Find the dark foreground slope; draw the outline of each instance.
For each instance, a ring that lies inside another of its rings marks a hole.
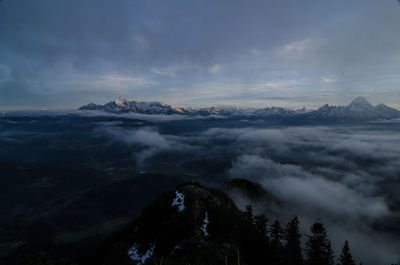
[[[6,200],[1,203],[1,210],[10,214],[2,216],[0,224],[1,228],[0,239],[8,244],[4,243],[0,244],[0,251],[9,251],[9,255],[0,256],[0,264],[15,264],[25,255],[42,251],[49,253],[54,257],[60,258],[79,259],[81,255],[85,255],[86,250],[92,248],[98,244],[111,233],[120,230],[138,216],[143,208],[164,192],[172,189],[184,181],[184,177],[155,174],[141,174],[133,178],[97,184],[98,186],[91,187],[87,190],[78,190],[74,193],[69,192],[68,188],[73,189],[62,182],[53,188],[60,194],[54,199],[44,192],[40,193],[36,190],[23,189],[25,193],[37,191],[37,198],[31,203],[37,207],[27,205],[33,209],[11,216],[14,212],[10,210],[13,206],[12,204],[6,208]],[[16,198],[23,195],[19,194],[10,194],[7,198]],[[76,175],[78,177],[87,178],[91,176]],[[24,194],[32,198],[30,194]],[[21,202],[19,208],[23,208]]]
[[[176,192],[166,192],[153,202],[149,207],[145,208],[139,218],[122,231],[109,237],[101,248],[90,260],[90,264],[153,264],[162,260],[167,264],[237,264],[238,256],[249,264],[255,264],[256,260],[265,260],[268,254],[260,249],[266,242],[266,237],[260,235],[250,221],[222,191],[207,189],[198,185],[188,184],[177,188]]]
[[[148,206],[144,208],[139,216],[123,229],[110,235],[104,240],[99,241],[98,246],[81,252],[77,257],[64,252],[64,259],[55,260],[43,253],[28,255],[17,265],[70,265],[74,264],[89,265],[122,265],[135,264],[139,265],[160,264],[168,265],[193,264],[243,264],[252,265],[265,264],[275,265],[288,264],[297,265],[310,264],[321,265],[346,264],[356,264],[350,252],[349,244],[346,240],[341,254],[333,252],[327,232],[322,223],[314,223],[306,236],[302,236],[299,225],[299,221],[296,216],[283,227],[278,221],[271,222],[263,215],[254,215],[250,205],[243,211],[239,210],[233,201],[221,190],[205,188],[197,184],[190,183],[178,187],[174,190],[163,193]],[[226,193],[238,192],[249,198],[256,199],[263,198],[269,200],[276,200],[263,190],[261,186],[246,180],[236,179],[225,184],[221,187]]]

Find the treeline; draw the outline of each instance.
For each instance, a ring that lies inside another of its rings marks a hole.
[[[254,216],[250,204],[245,211],[245,215],[249,222],[253,224],[258,234],[258,239],[261,244],[259,251],[265,253],[266,260],[263,264],[280,265],[356,265],[351,253],[348,241],[345,241],[341,252],[337,259],[337,263],[335,263],[335,254],[333,250],[324,225],[320,223],[314,223],[311,227],[311,235],[305,235],[305,249],[302,248],[302,235],[300,231],[298,217],[294,218],[283,227],[277,220],[268,226],[268,220],[265,215]]]
[[[229,222],[235,223],[237,230],[228,228],[229,232],[236,235],[222,237],[223,241],[216,240],[212,243],[208,242],[206,248],[194,248],[188,249],[181,255],[167,255],[159,256],[155,254],[142,265],[185,265],[189,264],[194,265],[269,265],[357,265],[351,253],[348,240],[344,242],[341,253],[335,255],[323,223],[315,223],[311,226],[310,233],[305,235],[300,232],[299,221],[297,216],[283,226],[277,221],[270,223],[265,215],[254,215],[252,207],[248,206],[245,212],[240,212],[241,220],[235,219],[228,215],[222,214],[219,220],[221,231],[224,227],[229,227]],[[134,262],[119,262],[118,255],[111,259],[111,263],[97,262],[93,263],[76,259],[76,263],[52,259],[46,254],[26,255],[17,265],[62,265],[113,264],[117,265],[128,264],[134,264]],[[122,246],[117,252],[127,258],[126,247]],[[228,245],[228,251],[224,251],[219,246]],[[211,256],[217,257],[210,261]],[[221,255],[225,258],[220,259]]]
[[[330,240],[328,239],[326,230],[322,223],[316,223],[311,226],[311,235],[306,235],[305,249],[302,248],[302,235],[299,228],[299,221],[297,217],[294,218],[283,227],[277,220],[269,226],[267,217],[263,215],[254,215],[251,206],[248,206],[244,214],[249,226],[241,231],[242,238],[237,242],[233,255],[225,264],[245,265],[247,264],[262,265],[336,265],[334,253],[332,249]],[[76,263],[69,262],[65,260],[57,260],[44,253],[40,253],[32,255],[26,255],[17,265],[75,265]],[[349,243],[346,241],[339,257],[337,265],[356,265],[349,248]],[[181,265],[187,263],[176,260],[173,257],[167,258],[161,263],[155,261],[158,260],[154,257],[150,259],[144,264]],[[197,264],[203,264],[202,260],[207,260],[205,255],[199,255]],[[86,262],[77,262],[80,264],[86,264]],[[211,255],[215,253],[208,253],[207,255]],[[247,228],[252,226],[252,229]]]

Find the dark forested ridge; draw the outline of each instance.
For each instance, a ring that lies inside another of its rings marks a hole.
[[[286,223],[268,219],[268,215],[254,215],[252,206],[248,205],[245,211],[239,210],[233,201],[223,192],[217,189],[209,189],[193,183],[180,186],[174,191],[165,192],[152,203],[142,210],[141,215],[125,228],[118,232],[111,235],[93,249],[83,251],[78,255],[61,257],[57,260],[42,252],[26,255],[17,265],[51,265],[94,264],[113,265],[136,264],[240,264],[303,265],[353,265],[360,262],[353,259],[350,249],[351,242],[344,242],[342,253],[334,253],[324,225],[320,223],[313,224],[309,231],[300,231],[299,225],[301,221],[296,217]],[[244,192],[260,192],[258,186],[242,180],[235,180],[225,185],[225,187],[242,185]]]

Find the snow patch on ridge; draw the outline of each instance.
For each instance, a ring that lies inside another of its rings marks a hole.
[[[128,251],[128,255],[131,259],[132,260],[138,264],[144,264],[148,258],[150,258],[153,254],[154,248],[154,244],[142,255],[139,254],[138,249],[138,245],[135,243]]]
[[[203,232],[205,237],[209,236],[209,234],[207,230],[208,225],[209,223],[208,212],[206,212],[205,215],[205,217],[203,221],[203,225],[202,225],[201,229]]]
[[[178,211],[181,212],[184,210],[185,210],[184,199],[184,194],[177,191],[175,192],[176,196],[173,201],[171,205],[173,206],[177,206],[178,207]]]

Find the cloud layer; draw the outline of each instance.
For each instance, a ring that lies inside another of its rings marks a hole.
[[[257,202],[256,211],[265,211],[271,219],[275,218],[283,221],[297,214],[302,220],[303,231],[307,231],[313,222],[318,221],[326,223],[337,254],[345,240],[352,242],[352,249],[356,258],[363,257],[364,264],[380,264],[394,262],[398,259],[399,238],[394,235],[395,230],[377,229],[390,220],[400,220],[400,197],[396,194],[400,185],[398,178],[400,163],[400,137],[395,123],[387,125],[373,124],[361,126],[301,127],[258,128],[254,127],[234,128],[206,128],[198,130],[169,134],[163,127],[141,128],[130,130],[119,128],[108,128],[103,132],[117,140],[135,146],[141,146],[140,152],[134,151],[143,168],[153,169],[165,160],[184,173],[198,174],[200,180],[209,183],[218,183],[230,178],[246,178],[259,183],[271,194],[284,203],[285,207]],[[237,203],[242,207],[249,203],[248,199],[234,196]],[[373,245],[374,249],[367,253],[368,244]],[[167,157],[175,157],[173,161],[169,161]],[[204,171],[209,165],[212,171]]]
[[[375,103],[383,102],[399,106],[398,97],[400,42],[399,34],[394,34],[400,22],[400,7],[395,0],[380,1],[368,0],[322,2],[317,0],[302,2],[291,0],[254,1],[250,3],[239,1],[203,1],[196,4],[181,0],[174,0],[166,4],[162,1],[97,0],[79,1],[21,0],[17,1],[5,0],[0,3],[0,103],[1,109],[40,108],[44,107],[57,108],[77,107],[88,102],[103,103],[121,95],[138,100],[161,100],[167,103],[196,105],[229,104],[248,106],[280,105],[285,106],[314,106],[326,103],[345,104],[358,95],[368,96]]]

